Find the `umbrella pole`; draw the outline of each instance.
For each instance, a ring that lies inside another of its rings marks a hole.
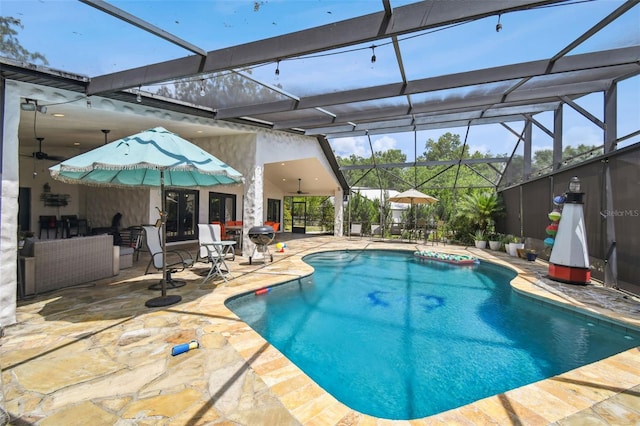
[[[163,260],[163,264],[161,284],[161,296],[149,300],[144,304],[148,307],[160,307],[172,305],[181,301],[181,296],[177,295],[167,295],[166,292],[166,245],[166,201],[164,193],[164,171],[160,169],[160,181],[161,203],[161,227]]]
[[[166,297],[166,231],[166,198],[164,194],[164,173],[161,169],[160,173],[161,185],[160,189],[161,197],[161,211],[162,209],[161,218],[162,246],[163,256],[163,265],[161,285],[161,297]]]

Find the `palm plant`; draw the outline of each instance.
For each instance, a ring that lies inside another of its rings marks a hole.
[[[496,217],[503,212],[504,208],[496,192],[473,192],[463,196],[459,202],[457,216],[462,216],[470,222],[474,224],[478,229],[485,231],[494,223]]]
[[[485,241],[487,240],[485,231],[481,229],[477,229],[473,235],[472,236],[475,242],[476,241]]]

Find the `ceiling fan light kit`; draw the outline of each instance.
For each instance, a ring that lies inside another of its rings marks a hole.
[[[40,106],[38,105],[36,100],[28,99],[26,99],[20,106],[22,111],[37,111],[41,113],[46,114],[47,110],[47,106]]]

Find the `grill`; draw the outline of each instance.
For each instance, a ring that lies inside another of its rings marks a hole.
[[[251,242],[255,244],[255,246],[252,254],[249,258],[249,264],[252,264],[252,259],[256,252],[257,251],[261,253],[266,264],[268,255],[272,263],[273,261],[273,256],[270,252],[268,246],[273,240],[275,237],[275,230],[270,226],[256,226],[249,229],[248,236]]]

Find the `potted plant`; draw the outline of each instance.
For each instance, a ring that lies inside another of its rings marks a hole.
[[[535,261],[537,257],[537,253],[536,250],[532,249],[527,249],[526,252],[526,259],[529,261]]]
[[[513,235],[511,241],[509,245],[509,250],[508,252],[510,256],[518,257],[518,249],[524,249],[524,243],[523,243],[521,238],[514,236]]]
[[[504,249],[507,254],[509,253],[509,247],[512,241],[515,237],[511,234],[506,234],[505,236],[504,234],[502,241]]]
[[[498,233],[491,233],[488,238],[489,246],[490,249],[495,251],[499,250],[502,246],[502,240],[504,236],[502,234]]]
[[[19,231],[18,238],[18,248],[21,249],[24,245],[26,239],[29,238],[33,238],[35,234],[31,231]]]
[[[486,235],[484,230],[480,229],[477,229],[473,235],[473,238],[475,243],[475,247],[481,249],[485,249],[487,244],[487,240]]]

